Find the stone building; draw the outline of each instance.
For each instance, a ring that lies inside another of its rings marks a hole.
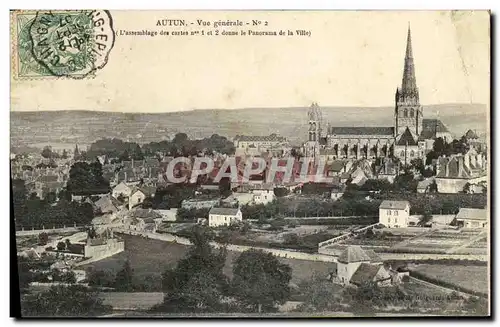
[[[408,30],[406,52],[404,63],[404,69],[401,87],[397,88],[395,95],[395,108],[393,118],[393,126],[375,127],[330,127],[324,128],[321,111],[317,103],[313,103],[308,112],[308,139],[304,146],[305,156],[318,157],[321,151],[327,148],[334,159],[343,158],[370,158],[392,156],[399,158],[403,163],[407,163],[416,158],[424,158],[427,152],[431,150],[435,139],[441,137],[448,142],[452,141],[452,136],[444,124],[439,119],[424,119],[424,111],[419,98],[419,90],[417,86],[413,56],[410,27]]]

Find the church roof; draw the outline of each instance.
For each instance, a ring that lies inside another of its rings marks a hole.
[[[370,257],[361,247],[357,245],[352,245],[354,246],[348,246],[340,256],[339,255],[338,261],[344,263],[350,263],[367,261],[371,261]]]
[[[330,127],[329,134],[338,135],[394,135],[394,127]]]
[[[410,26],[408,26],[407,43],[404,64],[404,70],[402,82],[401,90],[400,92],[404,95],[416,94],[418,98],[418,90],[416,82],[415,71],[412,49],[411,34]]]
[[[406,129],[400,137],[396,145],[405,146],[403,145],[414,146],[418,144],[414,138],[408,127]]]
[[[449,131],[445,125],[438,119],[423,119],[422,128],[422,133],[421,131],[420,139],[424,140],[425,139],[432,139],[436,138],[436,133],[449,133]]]

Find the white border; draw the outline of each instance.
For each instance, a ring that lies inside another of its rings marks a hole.
[[[443,1],[430,0],[384,1],[354,0],[346,1],[294,0],[281,1],[275,0],[221,1],[179,0],[171,0],[167,2],[147,0],[133,1],[124,0],[117,2],[98,0],[75,1],[47,0],[42,2],[34,0],[24,1],[2,1],[2,10],[0,17],[3,29],[2,38],[0,43],[4,51],[0,51],[3,83],[2,91],[3,95],[3,108],[0,112],[0,120],[4,125],[0,130],[1,135],[0,149],[3,154],[0,161],[1,179],[0,185],[4,185],[1,198],[3,211],[3,233],[1,250],[5,268],[0,269],[0,291],[2,295],[2,309],[1,318],[9,325],[13,324],[14,320],[8,318],[10,302],[9,295],[9,270],[6,265],[9,260],[9,248],[10,244],[8,222],[10,213],[9,176],[9,164],[7,160],[10,146],[10,127],[9,123],[10,101],[10,70],[8,65],[10,61],[9,18],[8,9],[35,9],[40,7],[54,9],[84,9],[88,8],[119,9],[227,9],[235,10],[260,9],[334,10],[419,10],[482,9],[491,9],[494,14],[499,12],[498,8],[500,2],[496,0],[481,0],[469,1],[465,0]],[[436,325],[446,323],[443,321],[422,321],[427,325]],[[286,323],[310,324],[315,322],[297,321],[286,321]],[[275,323],[271,321],[253,321],[260,325]],[[168,324],[177,323],[184,324],[192,324],[186,321],[169,321]],[[496,121],[490,138],[494,138],[494,131],[500,127]],[[500,195],[491,199],[493,203],[499,203]],[[376,322],[372,320],[369,324],[385,324],[386,322]],[[202,321],[206,324],[218,324],[219,322]],[[498,94],[498,85],[495,85],[495,89],[490,91]],[[334,324],[344,323],[344,321],[328,321]],[[495,281],[495,291],[498,290],[499,281]],[[141,325],[142,322],[130,322],[134,325]],[[499,254],[497,253],[494,258],[497,263]],[[499,36],[495,32],[495,44]],[[494,183],[498,185],[498,173]],[[103,322],[91,321],[91,323],[103,324]],[[27,321],[26,325],[31,325],[36,323]],[[467,324],[474,324],[474,321],[466,321]],[[71,324],[82,324],[72,320]],[[68,321],[58,322],[64,324],[71,323]],[[491,162],[497,162],[496,155]],[[494,310],[498,307],[498,298]],[[500,224],[495,223],[497,230]],[[398,323],[405,324],[406,320]],[[498,143],[494,150],[498,150]],[[498,240],[496,232],[494,238]],[[234,324],[234,320],[228,322]]]

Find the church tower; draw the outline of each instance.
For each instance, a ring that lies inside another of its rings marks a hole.
[[[315,157],[319,153],[320,143],[320,139],[322,135],[322,117],[320,109],[317,103],[312,103],[309,109],[308,114],[308,140],[305,146],[305,152],[306,156]]]
[[[413,58],[410,26],[408,26],[407,42],[404,63],[404,69],[401,87],[396,89],[395,100],[395,136],[401,135],[408,128],[412,134],[418,137],[421,134],[423,121],[423,107],[420,105],[418,88],[416,82],[415,70]]]

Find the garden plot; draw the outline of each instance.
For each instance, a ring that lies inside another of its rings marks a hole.
[[[416,272],[429,280],[449,288],[458,287],[461,291],[470,292],[479,292],[484,294],[488,294],[489,284],[488,286],[489,275],[487,266],[459,265],[422,264],[408,266],[412,272]]]
[[[408,240],[422,233],[421,231],[410,230],[404,229],[373,229],[340,242],[337,244],[346,245],[356,245],[378,247],[392,247],[400,243]]]
[[[471,231],[449,230],[439,230],[425,234],[419,237],[412,239],[409,242],[397,247],[402,250],[407,249],[413,252],[420,250],[423,252],[444,253],[448,250],[462,245],[478,235],[482,231]]]

